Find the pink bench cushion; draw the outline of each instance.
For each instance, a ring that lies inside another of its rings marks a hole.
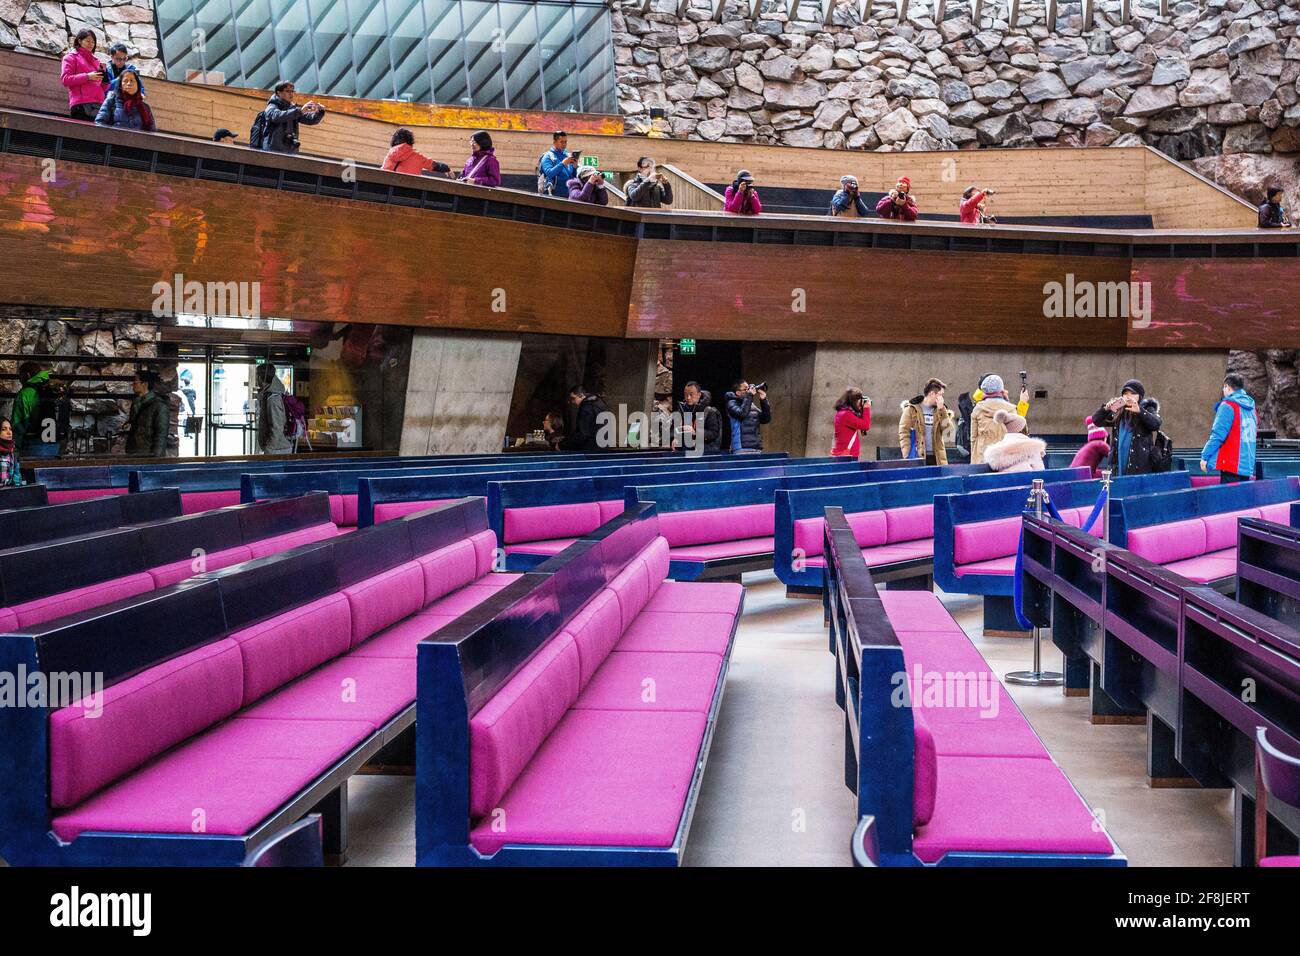
[[[564,630],[573,637],[579,653],[580,667],[580,687],[585,687],[603,663],[618,642],[622,631],[622,621],[619,601],[613,592],[604,588],[582,608]]]
[[[644,612],[685,612],[702,611],[733,615],[738,612],[744,593],[744,585],[728,582],[679,582],[664,580],[645,607]]]
[[[1225,549],[1235,549],[1237,545],[1237,537],[1238,519],[1243,517],[1260,518],[1260,509],[1253,508],[1221,514],[1207,515],[1202,518],[1206,533],[1206,552],[1221,551]]]
[[[643,561],[632,560],[607,586],[607,590],[611,591],[618,601],[620,610],[620,634],[628,628],[650,599],[652,591],[649,570]]]
[[[580,539],[573,537],[538,541],[526,542],[514,544],[507,544],[505,548],[506,553],[511,554],[516,553],[551,556],[559,553]]]
[[[561,720],[578,696],[580,675],[579,651],[571,635],[562,633],[543,646],[470,720],[470,812],[473,817],[484,817],[491,813]],[[508,818],[512,829],[515,820]]]
[[[161,589],[200,573],[213,571],[249,560],[252,556],[250,549],[246,546],[241,545],[233,548],[206,554],[201,557],[192,557],[147,570],[153,581],[155,589]]]
[[[472,535],[469,539],[475,551],[476,567],[476,577],[482,577],[490,572],[502,570],[502,566],[498,566],[497,559],[497,540],[494,532],[490,530],[485,530]]]
[[[1286,525],[1290,525],[1291,502],[1282,502],[1259,507],[1260,517],[1265,520]]]
[[[457,617],[470,610],[522,575],[511,573],[493,573],[488,574],[469,585],[436,600],[426,606],[425,612]]]
[[[672,560],[683,561],[708,561],[729,558],[768,555],[772,554],[774,547],[774,538],[769,537],[730,540],[714,543],[670,548],[670,556]]]
[[[421,610],[424,605],[424,568],[417,561],[409,561],[343,589],[342,593],[347,598],[351,614],[351,646],[355,647],[363,641],[387,627]]]
[[[1300,867],[1300,856],[1275,856],[1262,858],[1259,863],[1259,867],[1275,868]]]
[[[141,572],[11,606],[20,627],[28,627],[81,611],[106,605],[115,601],[145,593],[154,589],[153,578],[147,573]]]
[[[879,596],[886,614],[895,630],[901,634],[907,631],[961,631],[936,594],[926,591],[879,591]]]
[[[418,645],[421,640],[432,635],[455,620],[457,616],[433,613],[425,611],[395,624],[369,639],[350,652],[349,657],[399,658],[414,661],[417,656]]]
[[[11,609],[7,608],[0,608],[0,631],[8,631],[18,628],[18,622],[17,617]]]
[[[913,710],[914,734],[913,817],[913,828],[922,826],[929,822],[933,815],[937,796],[938,780],[938,770],[936,744],[925,717],[918,711]]]
[[[641,651],[704,652],[725,655],[733,633],[735,621],[735,610],[716,613],[709,611],[652,611],[648,605],[617,642],[616,648],[621,651]],[[701,586],[687,582],[688,586]]]
[[[742,539],[769,538],[774,534],[774,504],[757,504],[752,505],[662,513],[658,517],[659,531],[673,549],[699,545],[705,545]]]
[[[955,568],[955,572],[958,577],[969,574],[982,574],[989,575],[1010,576],[1014,575],[1015,559],[1014,554],[1003,557],[961,565]]]
[[[340,527],[356,527],[358,519],[358,495],[354,494],[330,495],[329,503],[331,518],[334,524]]]
[[[127,494],[130,489],[124,488],[98,488],[94,489],[82,489],[52,490],[47,493],[48,504],[54,504],[95,499],[108,496]]]
[[[1023,519],[1018,516],[954,525],[954,563],[958,565],[972,563],[1016,554]]]
[[[578,698],[575,707],[581,709],[638,711],[644,710],[692,711],[707,715],[713,699],[722,662],[721,656],[710,653],[657,651],[630,651],[619,649],[610,654]]]
[[[626,505],[622,499],[615,499],[598,502],[600,513],[600,518],[602,524],[622,514]]]
[[[377,730],[416,699],[416,670],[408,661],[396,658],[363,657],[350,653],[318,669],[271,694],[241,713],[241,717],[293,720],[328,720],[363,721]]]
[[[431,499],[418,501],[400,502],[385,502],[374,505],[373,512],[373,522],[377,524],[436,507],[456,499]]]
[[[241,495],[238,489],[198,492],[185,492],[181,494],[182,513],[187,515],[239,504]]]
[[[92,700],[84,706],[68,706],[52,713],[48,722],[51,800],[54,807],[73,807],[82,799],[180,741],[233,714],[241,705],[243,693],[242,660],[237,643],[225,638],[158,665],[105,689],[97,708]]]
[[[584,502],[523,507],[505,508],[503,514],[503,532],[506,545],[547,539],[579,537],[596,529],[601,523],[600,505],[596,502]]]
[[[244,666],[244,707],[291,680],[346,651],[351,643],[351,618],[348,599],[341,593],[334,593],[232,634],[230,638],[239,644]]]
[[[197,827],[210,834],[235,835],[248,833],[372,732],[369,722],[339,720],[274,720],[240,717],[228,721],[172,751],[53,821],[53,829],[61,839],[70,840],[85,831],[193,833]]]
[[[862,549],[862,555],[870,567],[881,567],[894,564],[933,558],[933,538],[930,537]]]
[[[484,573],[478,570],[478,560],[473,541],[459,541],[416,558],[422,570],[423,576],[424,607],[437,600],[473,582]]]
[[[884,512],[887,520],[887,544],[923,539],[933,538],[933,504],[920,504],[918,505],[888,509]]]
[[[1127,536],[1127,546],[1130,551],[1155,563],[1165,564],[1201,555],[1206,552],[1206,532],[1204,523],[1200,517],[1130,530]]]
[[[933,817],[914,835],[912,850],[922,862],[935,863],[948,852],[973,851],[1109,855],[1113,852],[1109,839],[1096,823],[1091,812],[1054,762],[1044,758],[939,756],[937,797]]]
[[[886,544],[888,537],[888,520],[886,511],[848,512],[845,517],[860,547],[869,547]],[[794,547],[802,550],[805,556],[818,556],[824,554],[824,517],[816,517],[795,520],[793,541]]]
[[[670,550],[666,540],[661,536],[657,536],[638,554],[638,559],[644,563],[648,574],[650,583],[649,596],[652,599],[667,578],[670,566]]]
[[[1165,568],[1191,581],[1205,583],[1236,576],[1237,570],[1237,550],[1235,546],[1223,550],[1165,564]]]
[[[566,714],[501,801],[506,828],[494,828],[492,817],[485,817],[471,832],[471,842],[480,853],[493,854],[505,844],[544,845],[669,847],[675,839],[705,731],[706,715],[692,711],[620,711],[575,709]]]
[[[279,553],[304,545],[327,539],[336,536],[340,533],[340,528],[331,522],[311,526],[283,534],[253,541],[247,544],[253,558],[260,558]]]
[[[934,739],[937,755],[942,756],[1006,757],[1047,757],[1049,753],[1005,689],[986,666],[978,670],[969,669],[963,677],[940,672],[919,682],[910,679],[909,687],[914,713],[922,713]],[[980,694],[988,695],[986,700],[980,701]],[[981,690],[981,673],[985,682]]]

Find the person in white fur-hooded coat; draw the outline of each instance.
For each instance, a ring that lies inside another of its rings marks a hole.
[[[1025,435],[1026,419],[1014,411],[998,410],[994,417],[996,422],[1005,427],[1006,433],[1003,438],[985,449],[984,460],[994,472],[1019,472],[1044,470],[1045,441]]]

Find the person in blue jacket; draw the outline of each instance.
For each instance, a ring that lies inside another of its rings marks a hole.
[[[1245,379],[1237,373],[1230,373],[1224,378],[1222,399],[1216,406],[1215,417],[1208,440],[1201,453],[1201,470],[1206,473],[1212,466],[1219,471],[1221,484],[1253,480],[1255,472],[1257,433],[1257,420],[1254,400],[1245,390]]]
[[[538,166],[539,174],[539,193],[562,197],[569,197],[568,181],[576,177],[577,158],[567,151],[567,134],[563,131],[556,131],[553,135],[553,147],[540,157]]]

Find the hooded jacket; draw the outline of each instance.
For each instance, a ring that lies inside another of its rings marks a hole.
[[[156,130],[154,116],[141,90],[135,97],[126,97],[115,84],[101,104],[95,119],[97,125],[151,132]]]
[[[69,97],[69,109],[84,104],[98,105],[102,102],[108,87],[107,79],[98,81],[90,79],[90,74],[104,71],[104,65],[93,53],[78,46],[63,57],[61,65],[61,83],[67,88]]]
[[[1250,478],[1255,474],[1257,418],[1254,399],[1246,392],[1239,388],[1217,404],[1214,419],[1209,438],[1202,451],[1200,459],[1220,471]]]
[[[743,450],[762,450],[761,425],[770,423],[771,417],[770,406],[766,398],[756,403],[754,391],[750,390],[743,396],[739,396],[734,392],[727,392],[725,396],[727,413],[731,421],[732,433],[730,447],[733,452]]]
[[[264,454],[290,454],[293,450],[293,443],[285,433],[287,414],[284,402],[285,388],[278,375],[272,376],[268,383],[263,389],[258,402],[258,440],[259,446]]]
[[[919,215],[919,210],[910,192],[909,191],[905,203],[900,206],[895,204],[893,200],[887,192],[878,202],[876,206],[876,214],[883,218],[900,220],[910,222],[916,221]]]
[[[971,414],[970,437],[971,447],[970,463],[975,464],[985,463],[985,450],[1001,440],[1007,433],[1004,425],[996,421],[995,416],[999,410],[1017,414],[1017,407],[1001,397],[985,397],[976,404]]]
[[[630,207],[645,208],[659,208],[664,205],[670,205],[674,202],[671,184],[667,181],[661,183],[656,179],[649,179],[644,177],[638,172],[634,178],[627,182],[625,191],[627,198],[626,205]]]
[[[606,411],[605,403],[596,395],[589,394],[583,397],[574,414],[574,427],[566,433],[560,447],[566,451],[593,451],[600,450],[597,440],[599,428],[599,414]]]
[[[598,174],[594,174],[587,177],[586,182],[576,177],[568,180],[567,185],[568,198],[575,201],[592,204],[607,205],[609,201],[608,191],[603,178]]]
[[[934,424],[934,431],[938,438],[932,451],[927,445],[923,403],[925,396],[920,395],[902,403],[898,432],[898,438],[900,449],[904,458],[918,458],[923,461],[931,451],[935,456],[936,464],[942,465],[947,464],[946,448],[943,438],[951,420],[952,413],[946,406],[935,409]]]
[[[324,109],[310,116],[304,115],[301,107],[292,104],[277,95],[272,95],[263,111],[265,125],[261,147],[265,151],[290,154],[297,154],[300,148],[299,133],[299,125],[317,125],[324,119],[325,113]]]
[[[864,403],[861,414],[857,412],[850,406],[837,409],[833,423],[834,440],[830,455],[834,457],[846,457],[859,458],[861,449],[861,433],[869,431],[872,419],[871,406]]]
[[[962,200],[959,206],[959,221],[968,224],[977,224],[979,220],[979,204],[985,199],[986,195],[985,191],[977,190],[970,198]]]
[[[461,178],[463,182],[486,187],[498,187],[501,183],[501,175],[499,163],[494,152],[494,146],[484,150],[475,149],[466,162],[462,172]]]
[[[762,205],[757,190],[752,187],[746,191],[741,191],[736,185],[731,185],[726,188],[724,195],[724,211],[728,213],[746,215],[759,215],[762,211]]]
[[[48,369],[37,372],[24,383],[14,400],[10,416],[16,448],[20,450],[25,446],[27,434],[32,425],[31,416],[39,401],[41,391],[49,380],[52,373]]]
[[[703,438],[702,453],[717,453],[721,451],[721,415],[718,409],[712,405],[712,394],[706,390],[701,390],[699,403],[693,406],[683,401],[677,404],[684,421],[689,416],[704,414],[702,431],[694,420],[697,430],[697,435],[702,434]],[[675,438],[675,444],[679,447],[686,447],[679,433]],[[699,441],[698,437],[691,442]]]
[[[125,453],[160,458],[165,456],[170,426],[170,411],[167,400],[151,389],[142,395],[136,396],[133,402],[129,420],[129,431],[125,444]]]
[[[382,165],[383,170],[419,175],[425,170],[432,171],[439,165],[432,159],[419,152],[411,145],[403,142],[391,147],[386,155]]]
[[[1159,414],[1159,403],[1153,398],[1141,398],[1137,412],[1125,410],[1113,414],[1104,405],[1093,414],[1094,425],[1111,430],[1109,445],[1112,451],[1109,461],[1115,476],[1153,473],[1155,469],[1152,460],[1156,434],[1162,426],[1162,420]],[[1127,424],[1133,435],[1128,444],[1128,451],[1125,462],[1116,461],[1120,451],[1120,432]]]
[[[1046,444],[1043,440],[1034,438],[1021,433],[1008,432],[1002,439],[984,449],[984,460],[994,472],[1016,472],[1044,470],[1044,455],[1046,451]]]
[[[841,189],[834,194],[830,206],[829,215],[834,216],[843,216],[865,218],[869,216],[869,209],[860,192],[849,193],[846,189]]]

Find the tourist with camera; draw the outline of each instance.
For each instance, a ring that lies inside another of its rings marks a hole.
[[[861,449],[861,436],[867,433],[871,426],[871,400],[855,387],[849,387],[840,397],[835,406],[834,429],[834,440],[830,455],[834,457],[849,457],[858,459]]]
[[[743,378],[736,381],[731,392],[725,394],[726,409],[731,426],[730,450],[734,453],[755,453],[763,450],[760,426],[771,423],[771,412],[767,397],[767,382],[751,386]]]
[[[1266,189],[1265,202],[1258,207],[1258,222],[1259,228],[1294,228],[1283,205],[1284,193],[1280,187],[1271,186]]]
[[[836,192],[832,199],[829,214],[833,217],[864,218],[869,215],[869,208],[860,193],[858,180],[853,175],[844,175],[840,181],[840,190]]]
[[[876,213],[882,218],[913,222],[918,219],[919,211],[911,190],[910,178],[903,176],[898,179],[896,186],[883,196],[876,206]]]
[[[323,121],[326,112],[324,107],[312,99],[301,106],[294,105],[295,89],[293,82],[281,81],[275,85],[272,96],[254,122],[249,144],[252,148],[284,154],[298,154],[300,147],[299,129],[301,125],[316,125]]]
[[[987,215],[986,198],[995,195],[996,191],[992,189],[982,189],[972,184],[963,193],[959,209],[959,221],[966,224],[978,224],[994,222],[993,217]]]
[[[900,450],[904,458],[922,460],[928,465],[941,465],[948,464],[944,438],[952,420],[952,413],[946,406],[944,399],[946,384],[937,378],[931,378],[925,384],[922,394],[902,403],[898,432]]]
[[[728,213],[743,215],[761,215],[762,207],[760,199],[754,184],[754,178],[748,170],[741,169],[732,184],[727,187],[724,196],[724,210]]]
[[[1093,424],[1099,427],[1110,429],[1112,453],[1109,460],[1113,476],[1156,473],[1168,469],[1158,439],[1162,425],[1158,401],[1146,397],[1145,388],[1139,380],[1129,380],[1123,384],[1120,395],[1109,400],[1093,414]]]
[[[661,171],[659,172],[653,159],[648,156],[638,158],[636,175],[626,183],[626,206],[631,207],[656,209],[673,203],[673,196],[671,184]]]

